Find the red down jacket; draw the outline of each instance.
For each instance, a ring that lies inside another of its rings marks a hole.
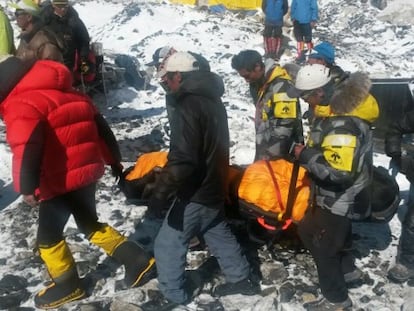
[[[27,73],[15,86],[1,104],[0,109],[6,125],[7,139],[13,154],[13,176],[15,191],[24,194],[37,194],[40,199],[48,199],[61,194],[84,187],[98,180],[104,174],[104,164],[114,164],[119,162],[120,156],[116,141],[106,122],[88,97],[72,89],[72,76],[66,67],[59,63],[47,60],[42,60],[35,63]]]

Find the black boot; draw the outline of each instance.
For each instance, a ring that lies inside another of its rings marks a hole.
[[[135,287],[140,286],[144,284],[154,277],[156,273],[155,268],[155,259],[149,255],[146,251],[133,241],[126,240],[116,248],[112,256],[113,257],[122,264],[124,265],[125,269],[125,276],[124,280],[126,285],[129,287]]]
[[[34,300],[36,308],[45,309],[50,309],[57,308],[66,303],[84,298],[86,295],[79,278],[75,267],[62,276],[56,279],[47,287],[42,290],[35,296]]]
[[[260,286],[258,283],[254,282],[249,278],[245,279],[235,283],[227,283],[219,285],[215,288],[213,292],[213,296],[219,297],[229,295],[239,294],[248,295],[252,295],[259,294],[260,292]]]

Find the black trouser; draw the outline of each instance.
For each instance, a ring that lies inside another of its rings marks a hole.
[[[294,23],[294,35],[297,42],[301,42],[302,41],[307,43],[312,41],[312,28],[310,23],[302,24],[301,24],[296,21]]]
[[[399,252],[398,261],[402,264],[410,268],[414,268],[414,186],[410,184],[409,196],[406,213],[402,224],[401,235],[399,245]]]
[[[309,210],[303,219],[298,225],[298,232],[305,246],[310,252],[314,259],[318,272],[320,287],[323,295],[331,302],[341,302],[347,299],[348,295],[348,290],[344,278],[344,274],[350,272],[355,268],[353,259],[350,253],[345,250],[349,248],[352,241],[352,225],[350,220],[346,217],[332,214],[327,210],[316,207]]]
[[[70,216],[73,215],[74,218],[79,230],[87,236],[100,229],[101,225],[98,221],[96,210],[95,195],[96,184],[94,183],[85,187],[41,202],[39,209],[39,222],[37,236],[37,242],[39,246],[46,247],[52,246],[63,240],[63,230]]]
[[[282,26],[266,25],[265,26],[263,33],[263,37],[267,37],[282,38]]]

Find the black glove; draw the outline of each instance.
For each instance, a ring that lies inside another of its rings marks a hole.
[[[149,201],[148,204],[148,211],[149,215],[155,218],[164,219],[167,212],[170,206],[170,203],[166,200],[160,199],[154,196],[152,196]]]
[[[410,183],[414,183],[414,159],[410,157],[405,156],[401,158],[401,163],[400,172],[405,175],[407,179]]]
[[[121,163],[116,163],[118,164],[112,164],[111,167],[111,173],[116,179],[116,181],[120,180],[123,176],[123,167]]]

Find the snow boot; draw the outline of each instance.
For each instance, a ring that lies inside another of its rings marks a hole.
[[[91,235],[90,240],[93,244],[99,246],[105,250],[107,254],[115,259],[125,267],[125,277],[124,279],[126,286],[131,287],[141,286],[155,276],[155,259],[149,255],[146,251],[135,242],[128,240],[113,228],[105,224],[102,228]]]
[[[350,298],[348,297],[345,301],[336,303],[330,302],[325,298],[323,298],[319,300],[309,302],[304,304],[304,308],[308,311],[344,311],[351,310],[352,308],[352,302]]]
[[[297,41],[297,54],[296,61],[301,60],[304,55],[303,54],[304,47],[304,43],[303,41],[299,41],[298,43]]]
[[[238,282],[232,283],[228,282],[224,284],[219,285],[215,288],[213,292],[213,296],[218,297],[229,295],[239,294],[246,295],[255,295],[260,293],[260,286],[257,282],[253,282],[249,277]]]
[[[388,278],[392,281],[398,283],[402,283],[412,278],[414,278],[414,268],[410,268],[400,263],[398,263],[392,267],[388,272]]]
[[[52,283],[37,294],[34,299],[36,308],[47,309],[57,308],[66,303],[84,298],[86,295],[78,275],[72,255],[65,241],[63,240],[56,245],[49,247],[39,247],[40,255],[44,262],[52,279]]]

